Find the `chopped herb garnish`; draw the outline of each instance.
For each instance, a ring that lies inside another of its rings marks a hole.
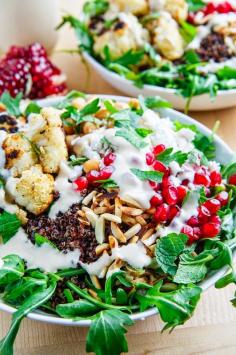
[[[74,90],[73,90],[69,92],[62,101],[60,101],[56,106],[58,109],[62,109],[69,105],[71,102],[73,100],[79,97],[84,98],[86,98],[86,95],[84,93]]]
[[[143,180],[148,180],[153,181],[158,183],[162,182],[163,174],[162,172],[152,171],[145,171],[134,168],[132,168],[131,171],[133,174],[137,176],[140,180],[145,181]]]
[[[173,148],[168,148],[161,153],[157,155],[156,154],[156,159],[164,164],[168,166],[170,162],[174,161],[178,163],[180,166],[187,160],[188,156],[188,154],[187,153],[183,153],[180,151],[179,151],[172,153],[173,152]]]
[[[22,115],[20,108],[20,101],[22,100],[23,96],[23,94],[22,93],[18,93],[16,97],[14,98],[8,93],[10,92],[5,92],[1,95],[0,99],[0,103],[4,105],[8,114],[14,116],[18,117]]]
[[[118,188],[118,186],[116,182],[114,180],[110,179],[105,179],[107,180],[97,180],[96,182],[102,185],[100,186],[105,189],[112,188]]]
[[[43,244],[47,244],[56,249],[57,249],[56,245],[47,238],[37,233],[35,233],[34,236],[35,244],[38,246],[42,246]]]
[[[40,113],[41,109],[41,107],[35,102],[30,102],[26,108],[24,114],[27,118],[31,113],[36,113],[36,114]]]
[[[93,16],[97,16],[103,13],[107,10],[109,6],[109,2],[105,0],[92,0],[85,2],[85,3],[83,7],[83,12],[87,15],[93,17]]]
[[[79,157],[74,156],[76,155],[71,155],[70,158],[69,165],[72,166],[81,165],[88,160],[88,158],[83,156]]]
[[[153,130],[145,128],[136,128],[135,130],[138,135],[139,135],[143,138],[144,138],[153,133]]]
[[[147,146],[147,144],[143,138],[138,134],[137,135],[136,131],[131,128],[127,128],[118,129],[116,132],[116,136],[117,136],[121,137],[125,139],[135,147],[138,149],[141,149]]]

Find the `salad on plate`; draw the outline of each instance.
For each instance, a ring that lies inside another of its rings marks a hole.
[[[106,68],[132,81],[139,88],[146,84],[164,88],[173,89],[179,94],[186,98],[188,107],[192,96],[208,93],[212,98],[217,95],[218,90],[236,89],[236,0],[227,1],[219,0],[208,1],[196,0],[129,0],[88,0],[83,6],[83,17],[78,19],[70,15],[65,15],[59,27],[67,23],[74,28],[79,41],[80,51],[88,53]]]
[[[170,119],[171,111],[167,102],[157,97],[121,100],[108,97],[101,98],[72,91],[67,96],[52,103],[48,101],[44,103],[14,98],[4,93],[4,111],[0,116],[0,237],[0,291],[2,302],[15,308],[9,331],[0,343],[0,354],[13,354],[13,344],[22,319],[34,310],[52,317],[70,319],[74,321],[90,320],[90,327],[87,337],[86,350],[98,354],[118,354],[129,351],[125,337],[126,327],[133,324],[133,316],[146,310],[156,308],[165,324],[164,328],[172,329],[184,323],[192,316],[202,293],[201,282],[217,270],[228,267],[229,273],[218,281],[216,287],[222,287],[236,282],[232,253],[236,243],[234,214],[236,193],[236,162],[224,166],[215,160],[214,133],[207,137],[196,126]],[[231,303],[236,304],[235,297]]]

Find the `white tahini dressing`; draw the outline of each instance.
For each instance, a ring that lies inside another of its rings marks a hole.
[[[79,250],[70,251],[66,253],[59,252],[58,250],[45,243],[41,247],[36,246],[28,239],[26,234],[21,227],[13,238],[12,238],[5,244],[0,246],[0,256],[1,258],[10,254],[15,254],[19,256],[25,260],[28,268],[39,268],[45,271],[50,272],[54,272],[59,269],[63,269],[71,267],[76,267],[80,256]]]
[[[180,233],[181,230],[187,220],[192,216],[196,216],[198,215],[199,197],[199,192],[197,191],[193,191],[189,193],[189,194],[186,201],[183,205],[178,216],[175,217],[168,227],[164,227],[159,230],[159,233],[162,238],[170,233]]]
[[[79,192],[75,190],[72,183],[68,181],[68,179],[73,178],[75,178],[75,170],[70,168],[66,162],[61,162],[60,169],[60,171],[58,175],[55,180],[55,190],[60,193],[60,195],[59,199],[54,202],[50,209],[49,216],[50,218],[54,218],[57,216],[58,212],[66,212],[72,204],[80,202],[82,198]],[[81,170],[79,170],[77,176],[81,174]]]
[[[5,152],[3,148],[2,149],[2,145],[7,135],[7,132],[0,130],[0,175],[5,178],[8,176],[9,176],[9,171],[4,168],[6,160],[5,156]]]

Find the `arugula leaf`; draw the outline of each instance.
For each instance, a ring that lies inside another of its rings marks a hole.
[[[135,147],[138,149],[141,149],[147,146],[148,144],[138,134],[132,128],[127,128],[122,128],[116,131],[115,137],[116,135],[125,139]]]
[[[26,108],[24,114],[27,118],[31,113],[36,113],[36,114],[40,113],[41,109],[41,107],[35,102],[30,102]]]
[[[177,266],[176,262],[179,256],[184,250],[185,249],[188,238],[185,234],[179,233],[181,234],[172,233],[168,235],[162,238],[161,237],[158,243],[157,241],[156,248],[156,259],[158,264],[164,272],[174,276],[177,270]]]
[[[188,64],[192,64],[199,63],[201,61],[199,56],[195,50],[191,49],[187,51],[186,51],[184,55],[185,60]]]
[[[180,23],[180,33],[186,43],[190,43],[193,40],[197,33],[197,28],[189,23],[185,21],[181,20]]]
[[[191,12],[196,12],[205,7],[207,5],[201,0],[187,0],[188,6],[188,11]]]
[[[120,311],[116,310],[108,310],[100,312],[95,316],[87,336],[86,351],[89,352],[95,352],[96,355],[107,354],[118,355],[123,352],[128,352],[128,347],[127,342],[125,338],[125,334],[127,331],[125,327],[126,325],[129,326],[133,324],[133,322],[128,315]]]
[[[95,313],[101,309],[97,306],[86,300],[82,299],[70,303],[62,304],[58,304],[56,307],[56,311],[61,317],[66,318],[73,318],[86,316],[91,315]]]
[[[47,238],[37,233],[35,233],[34,236],[35,243],[37,246],[41,246],[46,243],[47,244],[56,249],[57,249],[56,245]]]
[[[42,279],[25,276],[16,283],[13,284],[11,289],[8,284],[8,287],[6,291],[5,289],[4,300],[4,301],[12,304],[17,305],[21,304],[29,295],[33,294],[36,290],[37,288],[37,291],[45,289],[47,286],[47,279]]]
[[[145,171],[134,168],[133,168],[131,169],[130,169],[133,174],[137,176],[140,180],[144,181],[145,180],[149,180],[160,183],[161,181],[162,183],[163,173],[155,171]]]
[[[22,278],[24,274],[25,270],[25,266],[24,262],[19,256],[15,255],[10,255],[3,257],[2,260],[4,263],[2,267],[1,265],[0,272],[0,284],[1,286],[10,284],[10,283]]]
[[[173,148],[168,148],[161,153],[157,155],[156,154],[156,159],[164,164],[168,166],[170,162],[175,161],[181,166],[187,159],[189,154],[179,151],[172,153],[173,152]]]
[[[192,315],[200,298],[202,290],[199,286],[194,285],[180,286],[177,290],[169,292],[161,292],[162,281],[160,281],[150,289],[148,289],[145,295],[137,294],[136,297],[140,303],[142,311],[153,305],[157,307],[161,317],[164,322],[166,322],[164,329],[173,328],[177,326],[185,323]]]
[[[74,156],[76,155],[71,155],[70,158],[69,165],[72,166],[81,165],[88,160],[88,158],[83,156],[79,157]]]
[[[112,60],[112,63],[118,64],[123,66],[125,67],[129,67],[127,66],[132,65],[139,64],[140,63],[144,55],[144,51],[137,51],[129,50],[120,57],[114,60]]]
[[[112,289],[114,281],[119,277],[117,276],[123,276],[124,274],[124,272],[123,271],[119,271],[114,273],[106,279],[105,286],[105,302],[109,304],[112,304]]]
[[[136,128],[135,130],[138,135],[139,135],[143,138],[144,138],[153,133],[153,130],[145,128]]]
[[[0,215],[0,235],[2,238],[4,243],[5,243],[13,237],[17,232],[20,227],[21,223],[16,214],[12,214],[5,211]]]
[[[23,94],[22,93],[18,93],[16,97],[14,98],[8,93],[10,92],[4,91],[0,98],[0,103],[2,103],[5,107],[8,114],[13,116],[18,117],[21,115],[20,106],[20,101],[22,100],[23,96]]]
[[[144,98],[143,99],[141,95],[139,98],[139,100],[144,103],[143,104],[144,107],[150,109],[167,108],[171,108],[172,106],[172,104],[166,100],[158,96],[148,96]]]
[[[131,126],[134,127],[135,127],[137,122],[140,117],[139,115],[129,109],[125,109],[116,112],[110,116],[114,121],[114,125],[117,127],[123,128],[124,127],[130,128]]]
[[[224,80],[231,79],[236,79],[236,70],[235,68],[224,66],[226,67],[220,68],[217,72],[217,76],[221,79],[226,79]]]
[[[12,322],[9,330],[7,334],[0,342],[0,351],[1,355],[8,355],[13,354],[13,344],[17,335],[21,322],[25,316],[33,310],[36,309],[46,302],[47,300],[51,298],[55,291],[56,287],[56,281],[51,280],[47,288],[42,291],[41,289],[33,294],[27,298],[13,315],[12,318]]]
[[[227,179],[231,176],[231,175],[236,174],[236,162],[232,162],[234,163],[231,163],[224,167],[222,171],[222,176]]]
[[[57,26],[57,30],[64,26],[65,24],[69,24],[75,31],[75,33],[79,41],[80,48],[85,50],[89,52],[93,52],[93,39],[89,32],[89,31],[86,25],[75,17],[71,15],[66,15],[62,17],[62,19],[61,23]]]
[[[109,6],[109,2],[105,0],[90,0],[86,2],[85,3],[83,7],[83,12],[90,17],[97,16],[107,11],[107,10]]]

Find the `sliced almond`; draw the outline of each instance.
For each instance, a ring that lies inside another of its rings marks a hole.
[[[117,225],[116,223],[112,222],[111,223],[111,229],[112,233],[116,239],[120,241],[122,243],[126,243],[127,240],[124,234],[121,230]]]
[[[105,213],[100,216],[107,220],[113,222],[118,223],[118,224],[122,222],[121,218],[115,215],[107,213]]]
[[[143,212],[143,210],[137,208],[129,207],[122,206],[122,212],[127,215],[133,216],[137,216],[142,214]]]
[[[136,221],[141,225],[143,226],[147,224],[147,223],[141,214],[140,216],[138,216],[136,217]]]
[[[115,215],[119,217],[122,217],[122,211],[121,209],[122,205],[120,200],[117,196],[115,199]]]
[[[151,228],[147,230],[144,234],[141,239],[143,241],[147,239],[154,233],[155,229],[153,228]]]
[[[116,238],[114,236],[110,235],[108,238],[110,247],[111,249],[119,247],[118,246],[118,242]]]
[[[82,200],[82,204],[87,205],[93,200],[93,198],[97,193],[96,191],[92,191]]]
[[[83,209],[85,213],[86,217],[91,224],[94,229],[94,226],[95,228],[96,222],[98,218],[97,214],[94,213],[94,211],[86,207],[83,207]]]
[[[129,239],[129,244],[136,244],[139,239],[140,238],[136,235],[133,236],[133,237]]]
[[[124,196],[120,199],[123,201],[127,203],[127,204],[141,209],[142,207],[139,203],[130,197],[129,196],[125,196],[124,198]]]
[[[98,243],[101,244],[104,242],[105,238],[105,222],[104,218],[100,217],[96,220],[95,227],[95,236]]]
[[[107,212],[107,207],[96,207],[95,209],[94,207],[94,212],[97,214],[105,214],[103,213]]]
[[[96,275],[91,275],[90,277],[93,284],[97,289],[101,289],[102,288],[98,278]]]
[[[110,248],[109,244],[108,243],[104,243],[102,244],[97,246],[95,250],[96,254],[97,255],[98,255],[102,254],[105,250],[109,250]]]
[[[141,225],[139,224],[135,224],[135,225],[128,229],[124,234],[127,240],[129,239],[138,233],[141,229]]]
[[[137,223],[135,218],[125,215],[122,215],[122,221],[128,225],[132,226],[136,224]]]

